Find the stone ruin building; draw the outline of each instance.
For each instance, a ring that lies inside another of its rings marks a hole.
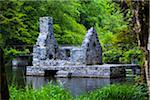
[[[33,49],[33,66],[39,66],[38,62],[43,61],[48,63],[50,63],[46,65],[53,65],[53,62],[57,62],[57,65],[62,65],[62,61],[67,63],[68,64],[84,64],[89,65],[98,64],[102,64],[102,49],[96,32],[94,28],[89,29],[83,41],[81,48],[73,47],[59,47],[57,42],[54,36],[53,31],[53,22],[51,17],[41,17],[40,20],[40,33],[37,39],[37,40],[36,44]],[[41,64],[40,66],[42,66]]]
[[[32,62],[33,66],[27,66],[27,70],[26,74],[29,75],[39,75],[44,76],[46,72],[49,72],[49,74],[54,74],[58,77],[116,77],[125,76],[124,70],[125,71],[124,67],[120,66],[118,67],[114,65],[102,65],[102,48],[99,41],[98,36],[94,28],[93,27],[88,30],[84,39],[82,43],[81,47],[59,47],[53,33],[53,21],[51,17],[41,17],[40,20],[40,32],[36,43],[33,48],[33,60]]]

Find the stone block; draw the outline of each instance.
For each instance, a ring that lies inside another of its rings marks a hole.
[[[37,67],[38,65],[39,67],[40,63],[39,59],[34,58],[32,62],[32,65]]]
[[[52,17],[40,17],[40,32],[43,33],[48,33],[52,31],[52,29],[51,29],[53,24],[53,20]]]
[[[83,50],[79,49],[72,49],[71,52],[71,60],[72,64],[83,64],[85,60],[84,61],[85,56],[84,58],[84,54]]]

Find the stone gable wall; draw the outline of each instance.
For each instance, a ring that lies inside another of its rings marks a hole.
[[[51,17],[41,17],[40,20],[40,31],[39,35],[37,39],[36,45],[34,45],[33,52],[33,66],[37,66],[41,67],[42,65],[38,63],[42,61],[40,60],[46,60],[44,61],[48,64],[47,62],[51,62],[51,61],[56,62],[60,62],[59,64],[61,65],[61,61],[59,60],[66,60],[67,62],[67,64],[77,65],[82,64],[89,65],[102,64],[102,49],[99,41],[98,36],[94,28],[90,28],[86,34],[86,35],[81,46],[82,47],[77,48],[73,47],[65,48],[59,48],[58,44],[54,36],[53,31],[53,21]],[[51,66],[52,63],[49,65]]]
[[[99,41],[98,36],[94,28],[92,28],[94,27],[90,28],[86,34],[86,35],[84,39],[82,45],[80,49],[73,49],[72,52],[72,63],[75,64],[75,63],[78,64],[84,64],[89,65],[102,64],[102,48]]]

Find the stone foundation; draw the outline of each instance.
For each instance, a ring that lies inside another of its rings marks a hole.
[[[45,72],[45,70],[58,70],[55,76],[56,77],[97,77],[112,78],[125,77],[126,73],[125,71],[125,67],[122,65],[117,65],[106,64],[102,65],[94,65],[90,66],[82,65],[75,66],[77,65],[72,65],[68,66],[70,65],[54,66],[43,66],[42,68],[31,66],[27,66],[27,71],[26,75],[31,75],[36,76],[36,75],[40,76],[44,76]]]

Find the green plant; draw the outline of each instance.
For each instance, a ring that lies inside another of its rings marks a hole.
[[[120,62],[127,63],[131,63],[140,64],[141,66],[142,62],[143,54],[141,50],[138,48],[132,48],[134,49],[129,49],[131,50],[126,51],[123,53],[123,57],[119,59]]]
[[[77,100],[147,100],[149,99],[145,97],[145,93],[142,91],[142,87],[137,85],[127,84],[116,84],[118,85],[113,85],[107,86],[101,89],[99,89],[95,91],[88,94],[83,95],[78,97]]]
[[[54,84],[48,83],[50,84],[43,86],[42,88],[36,89],[31,88],[33,87],[28,86],[23,89],[19,89],[15,86],[13,86],[13,85],[9,87],[10,93],[10,100],[148,100],[148,97],[147,92],[146,85],[142,85],[136,84],[137,85],[131,84],[126,84],[128,83],[122,84],[117,84],[109,85],[105,87],[101,88],[103,89],[98,89],[89,93],[85,94],[75,97],[72,96],[70,92],[64,89],[60,86],[52,85]]]
[[[103,54],[103,62],[106,63],[132,63],[142,65],[143,61],[142,63],[143,59],[141,58],[143,58],[143,54],[141,50],[139,48],[135,48],[131,49],[124,51],[126,50],[121,50],[118,46],[118,50],[117,47],[114,47],[110,46],[113,48],[104,51]]]
[[[62,87],[53,85],[50,82],[49,84],[42,87],[38,89],[34,89],[31,87],[25,87],[25,89],[17,89],[17,87],[15,86],[10,86],[9,91],[10,89],[10,100],[72,100],[72,96],[71,96],[70,92],[67,92],[69,91],[63,89]]]
[[[17,56],[24,55],[28,53],[30,53],[29,49],[18,50],[13,48],[6,48],[5,50],[4,48],[5,56],[5,62],[10,61]]]
[[[120,50],[118,50],[114,48],[115,49],[113,49],[103,52],[103,62],[106,63],[120,63],[119,60],[121,56],[122,58],[122,51]]]

